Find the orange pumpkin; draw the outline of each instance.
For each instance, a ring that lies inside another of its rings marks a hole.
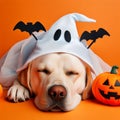
[[[117,75],[116,69],[118,69],[118,67],[117,66],[113,66],[111,70],[111,72],[106,72],[101,74],[97,76],[93,83],[92,88],[93,95],[94,95],[96,99],[102,103],[110,105],[120,105],[120,76],[118,73]]]

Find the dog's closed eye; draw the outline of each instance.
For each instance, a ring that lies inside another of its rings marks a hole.
[[[46,74],[50,74],[50,71],[46,69],[41,69],[43,70],[37,70],[37,72],[42,72]]]
[[[66,74],[68,76],[74,75],[78,75],[80,73],[73,71],[67,71]]]

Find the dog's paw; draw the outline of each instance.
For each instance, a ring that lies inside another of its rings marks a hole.
[[[14,85],[11,87],[10,88],[8,91],[7,95],[7,99],[12,102],[20,102],[30,99],[30,95],[29,90],[19,84],[15,84],[17,85]]]

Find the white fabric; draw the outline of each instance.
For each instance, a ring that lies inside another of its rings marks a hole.
[[[33,34],[38,38],[37,42],[33,36],[31,36],[27,39],[17,43],[17,44],[13,46],[10,50],[0,61],[0,83],[4,86],[10,86],[15,79],[17,79],[17,74],[22,70],[26,68],[28,64],[29,63],[34,59],[40,56],[51,53],[58,52],[63,52],[75,55],[76,56],[82,60],[90,66],[92,74],[93,74],[93,78],[100,73],[106,71],[110,70],[110,66],[106,64],[103,60],[93,53],[93,51],[89,49],[87,49],[83,42],[80,42],[80,38],[78,34],[76,26],[75,21],[88,22],[95,22],[95,20],[89,18],[81,14],[76,13],[72,13],[62,17],[54,24],[52,26],[47,32],[43,32],[35,33]],[[71,36],[71,41],[69,42],[68,43],[65,39],[65,32],[68,30]],[[59,39],[55,41],[54,38],[55,33],[58,29],[62,31],[61,32]]]

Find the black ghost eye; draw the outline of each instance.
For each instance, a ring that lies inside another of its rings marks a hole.
[[[115,86],[120,86],[120,82],[117,80],[116,79]]]
[[[59,29],[55,32],[54,37],[54,39],[55,41],[59,39],[61,35],[61,30]]]
[[[105,85],[109,85],[109,80],[108,79],[102,84]]]
[[[71,41],[71,35],[69,31],[65,31],[65,32],[64,36],[66,41],[69,42]]]

